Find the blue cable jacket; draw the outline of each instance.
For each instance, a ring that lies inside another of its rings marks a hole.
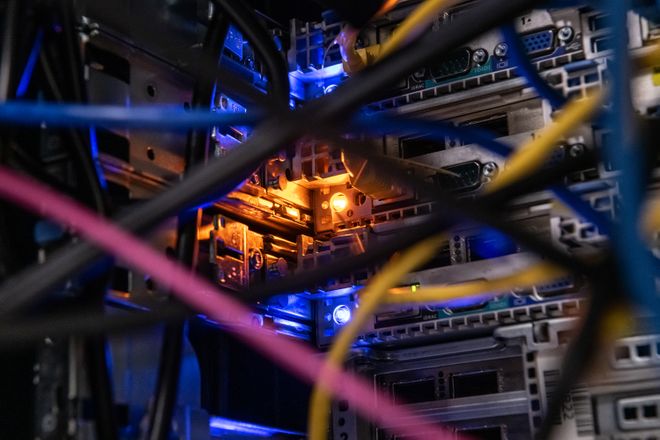
[[[530,60],[521,41],[512,24],[506,24],[501,29],[502,34],[508,46],[508,55],[513,63],[517,66],[518,70],[526,80],[537,92],[541,97],[549,101],[554,108],[561,108],[566,102],[566,98],[553,88],[541,77],[536,68]]]
[[[660,311],[660,298],[656,292],[654,277],[654,260],[640,234],[640,213],[645,191],[645,176],[641,150],[635,129],[634,114],[631,101],[629,75],[627,13],[631,3],[627,0],[606,0],[605,7],[613,34],[614,59],[609,62],[611,76],[612,110],[609,114],[608,125],[611,133],[604,147],[606,157],[621,173],[619,179],[621,198],[620,221],[612,236],[616,256],[621,267],[624,284],[633,299],[647,310],[656,312]]]
[[[252,125],[261,120],[257,114],[237,113],[218,113],[206,111],[187,110],[177,106],[159,106],[127,107],[103,105],[61,104],[40,102],[36,103],[32,102],[15,101],[0,104],[0,123],[5,123],[30,126],[37,125],[44,123],[50,126],[65,126],[86,127],[90,126],[111,127],[180,130],[213,126],[234,125]]]
[[[43,40],[43,31],[39,29],[35,37],[34,43],[18,85],[16,93],[16,96],[20,98],[26,94],[28,90],[41,48]]]

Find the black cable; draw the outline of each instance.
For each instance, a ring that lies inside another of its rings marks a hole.
[[[245,35],[267,67],[269,94],[278,108],[287,108],[289,96],[289,82],[287,69],[271,38],[251,11],[241,3],[216,0],[218,7],[212,17],[203,46],[203,59],[217,62],[220,58],[229,26],[227,18],[231,19]],[[176,400],[181,363],[181,351],[183,346],[184,328],[183,324],[166,325],[159,369],[157,390],[154,407],[150,417],[149,440],[167,440]],[[179,231],[177,245],[177,260],[192,267],[196,251],[197,223],[190,220],[185,212],[179,216]],[[185,156],[186,174],[195,166],[205,162],[209,129],[196,129],[189,133]],[[203,69],[196,81],[191,105],[195,109],[208,109],[212,102],[216,76],[212,70]]]
[[[592,293],[589,308],[581,321],[576,335],[570,343],[564,355],[560,370],[560,378],[552,393],[544,418],[535,438],[542,440],[548,440],[555,427],[554,423],[561,418],[565,400],[573,387],[590,367],[590,361],[601,347],[599,337],[602,329],[605,316],[614,304],[622,305],[621,298],[616,298],[615,292],[621,292],[623,288],[614,259],[611,253],[607,260],[597,266],[601,277],[591,277]]]
[[[56,54],[61,76],[67,79],[60,84],[55,82],[48,61],[49,52],[40,57],[45,76],[54,95],[62,100],[80,103],[87,103],[86,83],[84,79],[80,43],[77,35],[73,0],[53,0],[50,5],[54,22],[58,23],[61,35],[53,34],[54,45],[50,55]],[[94,411],[94,423],[97,440],[115,440],[120,437],[116,418],[111,374],[106,356],[109,352],[107,339],[104,334],[86,339],[83,343],[92,404]],[[82,169],[84,177],[88,184],[81,192],[87,195],[86,203],[93,207],[100,215],[108,214],[107,203],[101,183],[101,179],[92,157],[90,136],[70,127],[66,132],[71,140],[73,155]],[[89,301],[102,314],[107,278],[105,276],[85,285],[85,291],[90,292]]]
[[[39,56],[40,63],[50,90],[55,98],[59,102],[67,101],[81,103],[87,103],[87,95],[85,82],[83,74],[82,59],[79,49],[80,45],[76,32],[75,18],[72,0],[54,0],[54,20],[59,21],[62,35],[54,35],[63,50],[56,48],[49,52],[45,46]],[[96,167],[93,161],[89,136],[76,129],[69,128],[65,130],[71,139],[71,144],[75,159],[78,163],[89,186],[82,189],[88,192],[97,211],[103,214],[107,214],[107,202]],[[56,78],[56,74],[53,69],[53,64],[62,70],[61,75],[67,78],[67,82],[59,83]],[[53,56],[58,62],[51,63]]]
[[[16,28],[19,22],[19,0],[8,0],[5,4],[4,12],[5,19],[3,25],[2,52],[0,56],[0,102],[3,102],[13,97],[13,74],[12,69],[15,64],[14,59],[17,32]]]
[[[177,399],[185,328],[184,323],[174,323],[166,326],[164,330],[157,381],[156,393],[153,408],[149,416],[148,439],[153,440],[167,440],[170,433],[171,423]],[[230,21],[217,9],[211,18],[202,47],[202,58],[220,60]],[[197,222],[192,220],[185,213],[179,216],[179,226],[176,253],[177,260],[193,269],[197,244]],[[206,157],[209,129],[196,129],[189,131],[185,154],[186,175],[194,165],[204,163]],[[195,83],[191,104],[193,109],[209,109],[212,103],[215,86],[215,76],[212,71],[202,70]]]
[[[537,4],[539,0],[513,0],[503,3],[498,0],[490,0],[479,7],[468,11],[406,51],[398,52],[349,80],[331,94],[314,102],[294,115],[284,114],[278,115],[263,124],[243,145],[221,160],[211,162],[205,167],[197,170],[177,186],[162,193],[116,219],[117,226],[139,234],[179,211],[219,197],[234,189],[266,157],[294,140],[312,124],[319,126],[323,122],[337,122],[348,117],[350,113],[376,96],[386,87],[417,67],[445,54],[491,28],[498,26]],[[97,259],[102,253],[86,242],[67,246],[43,264],[24,271],[5,282],[0,291],[0,313],[8,313],[33,302],[50,289]]]
[[[94,419],[96,439],[101,440],[115,440],[119,439],[119,435],[115,412],[113,390],[111,379],[111,374],[108,367],[107,351],[107,341],[105,335],[100,335],[87,338],[84,342],[84,352],[86,360],[86,368],[89,382],[92,405],[94,410]]]
[[[97,309],[92,310],[88,307],[70,307],[65,312],[48,313],[27,318],[20,318],[4,321],[0,325],[0,346],[5,349],[20,348],[30,344],[35,344],[47,336],[53,338],[75,336],[90,336],[108,334],[126,334],[142,328],[155,326],[164,322],[171,323],[179,322],[193,315],[187,308],[179,304],[169,304],[160,306],[149,311],[134,310],[128,311],[114,311],[110,313],[99,313]]]
[[[213,0],[214,4],[221,9],[227,16],[241,31],[266,67],[270,96],[275,104],[281,108],[283,103],[285,103],[284,109],[288,107],[290,86],[287,67],[275,44],[273,39],[259,21],[246,2],[231,0]]]
[[[149,415],[148,437],[150,440],[165,439],[169,437],[172,419],[177,401],[185,327],[184,322],[179,322],[167,324],[164,329],[160,355],[155,398],[153,407]]]

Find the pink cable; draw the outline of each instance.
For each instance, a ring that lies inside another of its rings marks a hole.
[[[239,338],[286,369],[311,383],[317,380],[323,366],[322,359],[317,353],[302,344],[280,337],[262,328],[251,325],[252,312],[238,301],[177,263],[170,260],[136,238],[72,200],[29,178],[0,165],[0,196],[40,215],[62,224],[109,253],[125,261],[135,268],[149,274],[194,309],[223,324]],[[352,407],[381,427],[387,427],[406,438],[432,440],[453,440],[459,437],[401,406],[392,405],[386,396],[376,396],[372,385],[353,374],[337,369],[328,383],[328,388],[335,396],[347,400]],[[377,397],[378,406],[374,405]]]

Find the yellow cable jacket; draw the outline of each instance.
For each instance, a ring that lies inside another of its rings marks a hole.
[[[453,4],[456,0],[427,0],[413,11],[396,29],[388,40],[382,46],[377,60],[379,60],[388,56],[412,40],[423,32],[433,21],[441,10]]]
[[[332,369],[341,368],[354,341],[371,316],[386,297],[389,289],[396,285],[402,277],[437,254],[439,246],[446,240],[446,235],[442,234],[425,240],[413,246],[404,252],[400,257],[392,259],[373,279],[360,295],[360,303],[352,320],[342,330],[334,342],[326,357],[325,366],[316,384],[311,396],[308,420],[308,440],[325,440],[328,432],[329,422],[329,416],[331,409],[331,397],[323,385],[325,378]]]
[[[500,278],[491,280],[475,281],[452,285],[442,285],[422,287],[413,292],[410,288],[391,289],[386,299],[389,304],[423,303],[441,302],[480,294],[507,291],[515,287],[528,287],[553,281],[567,274],[566,272],[548,263],[538,263],[518,273]]]
[[[640,68],[646,68],[655,67],[660,65],[660,44],[655,44],[652,50],[641,56],[637,63]]]
[[[554,122],[548,125],[538,132],[535,138],[524,145],[510,156],[504,169],[486,188],[486,192],[493,192],[532,174],[540,168],[551,155],[560,139],[570,133],[595,114],[603,102],[605,94],[601,89],[599,91],[583,99],[571,101],[562,109]]]

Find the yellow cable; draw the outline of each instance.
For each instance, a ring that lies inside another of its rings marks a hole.
[[[389,289],[398,283],[402,277],[431,258],[436,254],[442,243],[446,241],[446,237],[443,233],[416,244],[404,252],[400,257],[392,259],[372,280],[360,295],[360,304],[352,320],[340,332],[327,355],[324,367],[312,393],[308,421],[308,440],[326,440],[329,423],[329,415],[331,408],[331,397],[324,386],[330,372],[342,367],[348,352],[357,336],[368,320],[387,295]]]
[[[548,263],[538,263],[515,274],[491,280],[483,280],[467,282],[453,285],[434,285],[418,288],[413,291],[411,288],[402,288],[390,289],[390,294],[386,299],[387,303],[430,303],[446,301],[480,294],[507,291],[514,287],[529,287],[539,284],[550,282],[566,275],[566,272]]]
[[[646,209],[646,213],[643,217],[643,228],[647,235],[651,237],[656,232],[660,231],[660,201],[656,200],[652,200],[648,205]]]
[[[556,147],[556,143],[564,136],[574,130],[591,117],[600,107],[606,94],[601,90],[583,99],[571,101],[562,109],[554,122],[546,126],[538,132],[534,138],[511,155],[504,170],[486,187],[486,192],[493,192],[532,174],[542,166],[545,160],[549,158]]]
[[[647,52],[643,55],[637,60],[637,64],[639,68],[646,68],[655,67],[660,65],[660,44],[655,44],[651,50]]]
[[[396,29],[391,36],[381,47],[378,59],[379,60],[388,56],[406,44],[424,31],[433,21],[441,10],[455,2],[455,0],[427,0],[413,11]]]

